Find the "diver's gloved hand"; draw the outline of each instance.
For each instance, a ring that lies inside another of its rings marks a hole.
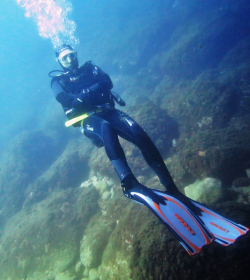
[[[120,98],[117,100],[116,101],[119,105],[123,107],[127,105],[126,104],[125,101]]]
[[[125,101],[121,98],[119,94],[113,91],[111,92],[113,97],[117,104],[120,104],[118,105],[125,107],[123,106],[127,106],[126,105]]]
[[[79,110],[83,109],[86,105],[86,101],[89,97],[89,90],[84,90],[83,92],[74,96],[74,101],[73,99],[72,107],[77,110]]]

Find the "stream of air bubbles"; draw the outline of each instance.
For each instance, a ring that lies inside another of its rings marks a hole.
[[[80,42],[75,36],[76,25],[74,21],[68,19],[68,16],[72,10],[72,4],[67,0],[17,0],[18,5],[26,9],[25,16],[33,19],[37,24],[40,36],[45,38],[49,38],[52,43],[54,48],[56,48],[60,45],[64,43],[69,44],[73,46]]]

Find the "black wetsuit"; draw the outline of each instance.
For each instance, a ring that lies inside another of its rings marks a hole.
[[[97,108],[103,107],[102,111],[91,115],[82,121],[82,125],[85,135],[98,147],[104,146],[107,154],[117,173],[121,181],[127,176],[132,173],[127,164],[123,150],[119,142],[118,137],[119,136],[135,144],[141,151],[146,161],[159,177],[163,185],[166,187],[173,184],[172,179],[159,152],[149,137],[145,132],[130,116],[115,108],[115,102],[118,98],[112,94],[111,90],[113,86],[112,82],[109,76],[98,67],[87,61],[87,63],[73,71],[66,72],[60,76],[52,78],[51,86],[54,94],[58,102],[60,102],[68,118],[73,118],[84,113],[93,111]],[[80,109],[72,109],[78,96],[80,96],[82,104]],[[82,94],[83,90],[90,90],[86,96]],[[81,126],[79,122],[73,126]]]

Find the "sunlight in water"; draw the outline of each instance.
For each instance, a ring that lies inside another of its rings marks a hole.
[[[63,43],[67,43],[73,45],[77,44],[78,40],[74,35],[76,27],[75,22],[68,19],[68,15],[72,10],[72,5],[69,1],[65,0],[17,0],[18,5],[26,9],[25,16],[34,19],[37,24],[39,30],[39,34],[41,37],[50,38],[52,42],[54,48],[55,48]]]

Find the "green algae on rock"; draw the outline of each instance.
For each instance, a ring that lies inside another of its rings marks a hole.
[[[7,223],[0,240],[3,245],[1,248],[1,261],[0,259],[1,274],[4,279],[11,277],[12,280],[20,280],[20,275],[26,275],[26,279],[38,280],[53,279],[60,274],[59,279],[63,279],[65,271],[75,267],[75,263],[78,256],[80,238],[86,227],[90,218],[98,211],[97,201],[99,196],[95,189],[70,189],[66,190],[59,190],[50,194],[46,199],[32,206],[28,209],[24,209],[12,217]]]
[[[215,203],[222,199],[223,193],[220,180],[213,178],[206,178],[202,180],[198,180],[193,184],[189,185],[184,188],[185,194],[188,197],[199,202],[208,204]]]

